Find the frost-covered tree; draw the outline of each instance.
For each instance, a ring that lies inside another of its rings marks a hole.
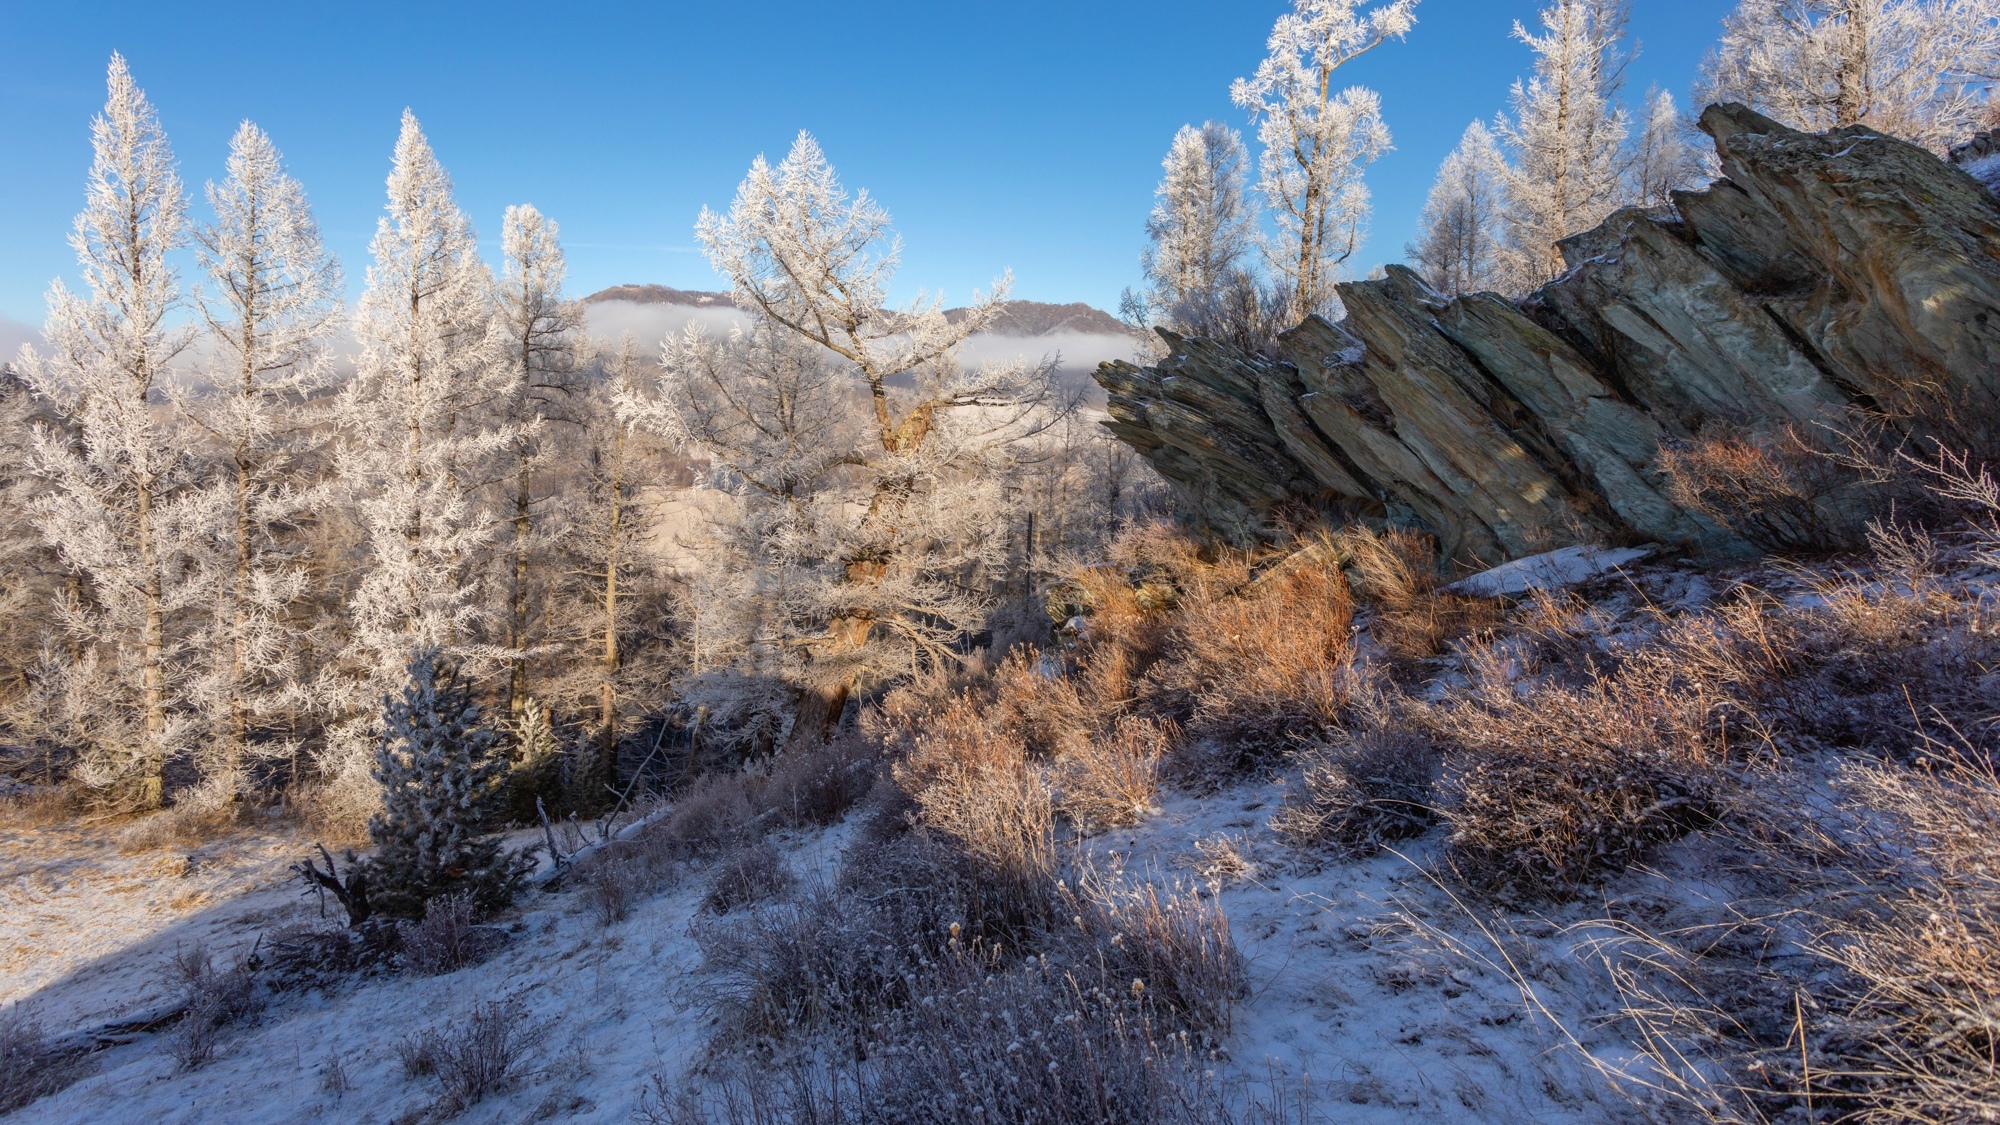
[[[1477,120],[1468,127],[1458,145],[1441,166],[1422,213],[1420,237],[1405,252],[1432,287],[1447,296],[1501,288],[1502,213],[1505,197],[1506,165],[1492,134]]]
[[[1628,162],[1626,195],[1633,204],[1645,207],[1661,207],[1671,204],[1673,191],[1695,189],[1706,181],[1701,153],[1689,142],[1688,127],[1671,93],[1663,90],[1654,90],[1648,95],[1646,123],[1633,143]]]
[[[1861,123],[1940,152],[1992,122],[1991,86],[2000,78],[2000,0],[1745,0],[1724,21],[1723,39],[1705,61],[1698,89],[1703,102],[1739,101],[1795,127],[1815,132]]]
[[[343,691],[352,719],[329,771],[354,783],[354,750],[371,739],[375,722],[362,708],[400,682],[409,652],[424,646],[472,651],[481,614],[475,565],[494,534],[494,521],[479,502],[480,487],[503,474],[504,455],[518,446],[520,428],[498,424],[496,406],[511,389],[511,373],[485,347],[491,312],[491,277],[478,257],[472,225],[453,199],[450,181],[412,115],[405,111],[388,186],[388,205],[371,246],[373,257],[354,327],[362,345],[358,373],[337,407],[347,442],[341,452],[342,473],[366,539],[364,573],[348,601],[352,637]]]
[[[508,700],[511,721],[519,722],[528,697],[533,620],[530,570],[543,550],[536,526],[540,514],[537,476],[553,455],[548,422],[569,417],[579,388],[582,306],[562,295],[566,267],[556,225],[531,206],[513,206],[504,213],[502,242],[503,270],[496,294],[493,347],[508,379],[507,416],[518,432],[513,453],[512,539],[508,546],[504,645],[510,651]]]
[[[485,911],[505,906],[519,885],[527,867],[522,855],[503,853],[499,839],[480,835],[507,766],[498,735],[482,725],[480,711],[454,665],[434,647],[419,647],[408,661],[405,683],[397,695],[383,698],[382,731],[371,770],[382,791],[382,807],[368,822],[369,836],[378,849],[366,866],[368,905],[378,913],[420,919],[429,900],[445,896],[465,896]]]
[[[194,599],[198,586],[181,580],[189,549],[191,459],[163,412],[162,380],[190,336],[169,322],[183,295],[168,256],[186,237],[185,197],[170,148],[152,106],[134,83],[124,59],[114,54],[109,67],[107,104],[92,126],[94,156],[83,210],[71,236],[89,296],[75,295],[59,281],[50,289],[45,356],[24,348],[19,363],[26,381],[61,414],[67,427],[39,429],[30,462],[49,487],[34,512],[41,533],[82,581],[80,591],[60,607],[64,623],[79,640],[105,649],[117,674],[94,685],[103,706],[81,774],[88,784],[119,789],[146,807],[161,803],[164,765],[187,730],[178,706],[181,682],[173,666],[182,642],[173,618]]]
[[[835,719],[857,680],[883,670],[954,658],[943,638],[963,633],[968,584],[997,530],[986,517],[980,460],[1046,424],[1055,396],[1053,363],[968,367],[955,354],[964,339],[990,324],[1008,280],[957,317],[946,317],[937,298],[893,311],[886,309],[886,289],[900,253],[885,211],[864,192],[849,196],[812,138],[803,133],[778,167],[756,159],[727,215],[703,211],[696,237],[756,326],[722,341],[684,337],[667,348],[666,393],[637,415],[728,468],[752,512],[746,517],[789,557],[807,560],[783,594],[814,631],[798,643],[809,692],[797,731],[814,737]],[[825,388],[808,401],[794,397],[795,377]],[[813,473],[824,473],[806,495],[785,488]]]
[[[0,364],[0,728],[17,748],[39,748],[43,753],[35,768],[44,782],[56,781],[58,763],[81,739],[64,730],[50,693],[59,686],[48,674],[74,661],[74,642],[48,628],[49,609],[78,577],[66,571],[60,556],[38,531],[36,511],[50,484],[32,466],[32,447],[38,430],[65,431],[59,441],[74,442],[74,437],[47,401],[35,395],[10,364]],[[12,768],[30,768],[25,760]]]
[[[655,545],[655,505],[650,498],[661,481],[664,455],[658,441],[618,410],[618,401],[641,396],[647,379],[636,342],[628,335],[596,363],[591,387],[578,398],[578,428],[560,510],[550,515],[561,581],[551,592],[551,632],[569,655],[548,673],[547,699],[591,735],[572,758],[570,791],[588,807],[600,802],[620,741],[643,714],[660,709],[679,666],[672,655],[677,623]]]
[[[1164,164],[1164,176],[1156,192],[1157,201],[1147,223],[1148,244],[1142,253],[1142,269],[1148,285],[1146,300],[1151,318],[1185,332],[1201,333],[1206,311],[1220,302],[1234,275],[1241,271],[1255,235],[1255,212],[1247,196],[1247,155],[1238,132],[1212,120],[1199,128],[1184,125],[1175,136]]]
[[[1391,38],[1403,38],[1414,24],[1415,0],[1392,0],[1361,13],[1358,0],[1294,0],[1294,10],[1279,17],[1268,39],[1268,55],[1251,78],[1236,80],[1230,92],[1235,103],[1251,112],[1262,147],[1259,187],[1276,221],[1277,234],[1264,248],[1268,267],[1287,289],[1289,319],[1295,322],[1314,312],[1332,313],[1338,304],[1334,287],[1340,267],[1357,248],[1372,206],[1362,172],[1390,146],[1390,134],[1381,117],[1379,95],[1361,86],[1334,92],[1331,79],[1338,68]]]
[[[1507,179],[1508,268],[1514,288],[1528,290],[1551,280],[1564,269],[1557,242],[1595,226],[1624,202],[1622,149],[1628,132],[1627,116],[1617,101],[1623,62],[1619,48],[1626,22],[1625,0],[1557,0],[1539,14],[1543,34],[1535,35],[1517,22],[1513,34],[1536,54],[1535,73],[1526,83],[1516,82],[1510,95],[1513,116],[1500,115],[1496,131],[1513,155]]]
[[[183,403],[183,409],[220,447],[220,473],[203,498],[214,548],[215,600],[198,694],[211,713],[218,752],[207,766],[217,784],[234,786],[254,727],[310,706],[301,612],[313,580],[294,528],[328,497],[321,483],[302,478],[303,461],[322,444],[328,420],[315,404],[339,383],[331,362],[330,339],[342,314],[340,270],[324,247],[303,190],[285,170],[280,154],[265,132],[246,121],[233,136],[225,181],[206,190],[216,221],[194,234],[207,280],[196,296],[209,333],[208,391]]]

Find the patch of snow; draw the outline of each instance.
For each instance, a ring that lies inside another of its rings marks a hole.
[[[1575,585],[1650,557],[1656,551],[1651,547],[1641,547],[1610,549],[1586,546],[1574,546],[1511,561],[1471,576],[1446,588],[1448,592],[1484,597],[1520,596],[1532,590],[1562,588]]]

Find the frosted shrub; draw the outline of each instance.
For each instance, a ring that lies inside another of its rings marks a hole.
[[[480,1002],[463,1018],[400,1040],[396,1049],[407,1076],[432,1078],[440,1090],[434,1112],[443,1117],[462,1112],[488,1095],[506,1089],[521,1077],[526,1060],[544,1041],[546,1029],[532,1022],[525,1006],[518,1000]]]
[[[772,897],[790,888],[797,881],[786,868],[777,850],[767,842],[760,842],[732,856],[718,867],[703,903],[703,909],[720,914]]]
[[[60,1091],[88,1072],[90,1064],[87,1054],[54,1050],[44,1036],[38,1018],[16,1004],[0,1013],[0,1114],[6,1114],[43,1097]]]
[[[249,964],[239,964],[227,970],[219,969],[206,949],[197,946],[178,952],[170,965],[170,973],[184,990],[185,1013],[165,1036],[167,1049],[182,1070],[192,1070],[211,1060],[225,1028],[251,1017],[262,1007],[263,999],[256,989],[256,981]]]
[[[401,967],[421,975],[437,975],[455,971],[478,960],[486,950],[487,936],[474,926],[473,903],[463,895],[429,899],[425,905],[425,916],[420,922],[400,924],[402,951],[397,961]]]
[[[1270,821],[1274,831],[1301,845],[1330,845],[1356,856],[1376,853],[1384,843],[1423,834],[1436,819],[1434,788],[1441,764],[1438,753],[1421,734],[1405,729],[1384,727],[1364,730],[1337,741],[1318,740],[1301,748],[1295,757],[1300,769],[1299,786]]]

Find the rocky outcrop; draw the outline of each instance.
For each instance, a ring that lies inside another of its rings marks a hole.
[[[1456,557],[1489,564],[1579,542],[1685,542],[1715,551],[1742,549],[1729,533],[1672,502],[1654,465],[1662,444],[1687,438],[1712,422],[1825,424],[1860,406],[1944,441],[1991,448],[2000,426],[2000,201],[1963,170],[1913,146],[1860,127],[1810,136],[1737,106],[1712,106],[1700,121],[1715,143],[1725,176],[1703,192],[1677,195],[1674,215],[1627,210],[1561,245],[1569,270],[1519,303],[1486,293],[1446,300],[1401,266],[1382,280],[1341,285],[1347,316],[1337,325],[1315,317],[1281,337],[1276,360],[1164,332],[1171,356],[1153,367],[1106,363],[1095,375],[1109,393],[1110,429],[1153,461],[1200,519],[1233,539],[1257,536],[1282,506],[1299,503],[1425,527]]]

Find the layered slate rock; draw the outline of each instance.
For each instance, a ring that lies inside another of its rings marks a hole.
[[[1626,210],[1560,246],[1569,270],[1519,303],[1486,293],[1446,300],[1401,266],[1381,280],[1341,285],[1346,317],[1337,325],[1315,317],[1281,337],[1276,360],[1163,332],[1171,356],[1154,367],[1103,364],[1096,377],[1109,393],[1112,430],[1150,459],[1200,520],[1235,540],[1256,537],[1284,505],[1304,503],[1431,530],[1453,556],[1485,565],[1582,542],[1666,542],[1737,552],[1742,542],[1671,500],[1654,465],[1663,444],[1687,439],[1712,423],[1834,425],[1859,406],[1918,437],[1994,449],[2000,426],[2000,201],[1964,170],[1923,150],[1859,126],[1811,136],[1734,105],[1709,107],[1700,124],[1714,139],[1724,176],[1704,192],[1679,194],[1671,214]]]

